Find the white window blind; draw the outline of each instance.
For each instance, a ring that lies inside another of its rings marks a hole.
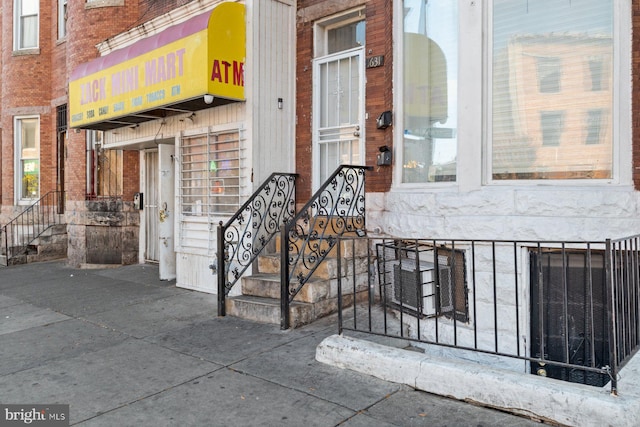
[[[492,155],[492,179],[497,180],[522,179],[608,179],[613,176],[613,133],[612,129],[613,81],[613,0],[493,0],[492,17],[491,143]]]

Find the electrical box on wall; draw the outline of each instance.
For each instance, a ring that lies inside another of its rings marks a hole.
[[[134,193],[133,199],[134,207],[139,210],[142,210],[143,208],[143,193],[138,192],[140,193]]]
[[[383,111],[385,112],[381,113],[377,119],[376,124],[378,129],[385,129],[391,125],[392,123],[392,112],[390,111]]]
[[[383,147],[379,147],[379,152],[377,155],[377,160],[376,164],[379,166],[384,165],[391,165],[392,157],[390,148],[387,146],[381,146]]]

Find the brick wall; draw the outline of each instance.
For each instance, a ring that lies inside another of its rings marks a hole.
[[[640,0],[633,0],[632,3],[632,89],[632,146],[633,174],[634,186],[636,190],[640,190]]]
[[[364,5],[366,18],[366,36],[365,57],[384,55],[384,66],[366,69],[365,110],[368,116],[365,126],[365,165],[374,166],[374,170],[367,173],[367,191],[387,191],[390,187],[392,170],[390,166],[375,167],[378,148],[385,145],[392,148],[392,127],[382,130],[376,129],[376,119],[381,112],[392,109],[392,0],[373,0],[364,2],[355,0],[337,1],[329,0],[323,1],[298,1],[296,86],[297,96],[296,160],[296,169],[300,176],[297,182],[297,198],[302,204],[311,196],[312,144],[312,76],[313,44],[313,25],[319,19]]]

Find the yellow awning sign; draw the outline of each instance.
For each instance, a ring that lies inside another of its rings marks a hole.
[[[212,11],[171,27],[157,34],[79,66],[73,71],[69,85],[69,101],[72,127],[88,127],[92,124],[116,120],[120,117],[173,105],[200,98],[207,94],[230,100],[244,100],[245,23],[245,7],[242,3],[226,2],[219,5]]]

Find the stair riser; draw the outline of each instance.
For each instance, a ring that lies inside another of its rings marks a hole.
[[[226,300],[226,311],[227,315],[238,317],[243,319],[265,323],[276,324],[280,324],[280,306],[278,301],[262,302],[248,301],[241,298],[232,297]],[[338,308],[338,301],[336,297],[313,304],[295,304],[290,307],[290,326],[293,328],[299,327],[336,312]],[[353,295],[345,295],[343,298],[343,307],[347,307],[353,304]],[[367,292],[360,292],[355,296],[358,302],[366,301],[368,294]]]
[[[350,258],[354,256],[359,257],[367,256],[368,251],[367,242],[365,239],[348,239],[346,240],[340,240],[340,256],[346,258]],[[317,248],[313,246],[313,251],[318,252],[329,250],[330,246],[328,239],[320,239],[318,240],[311,240],[309,244],[311,245],[318,245]],[[277,234],[275,245],[277,254],[281,252],[281,236]],[[335,244],[326,256],[332,257],[336,257],[338,248]],[[298,249],[295,245],[290,252],[293,253],[298,253]],[[305,248],[307,253],[311,250],[309,247]],[[298,242],[302,245],[302,240]]]
[[[314,280],[306,283],[293,300],[297,301],[311,303],[316,303],[327,299],[336,298],[338,294],[338,279],[330,280]],[[275,279],[259,278],[250,276],[242,278],[242,294],[246,295],[276,299],[280,299],[281,292],[279,280]],[[356,287],[357,291],[363,291],[367,289],[368,283],[368,276],[365,274],[356,275]],[[353,292],[353,280],[350,277],[342,279],[342,283],[343,296]]]
[[[327,258],[319,264],[313,274],[313,278],[328,279],[337,278],[339,274],[338,269],[338,261],[334,258]],[[279,274],[281,270],[280,256],[260,256],[258,259],[258,271],[264,273]],[[353,259],[343,259],[340,264],[342,272],[342,277],[351,275],[354,269],[354,263]],[[366,273],[368,268],[367,258],[355,258],[355,268],[356,274]],[[300,260],[294,272],[293,277],[297,277],[300,273],[306,276],[309,272],[313,265],[306,266],[302,264],[302,260]]]

